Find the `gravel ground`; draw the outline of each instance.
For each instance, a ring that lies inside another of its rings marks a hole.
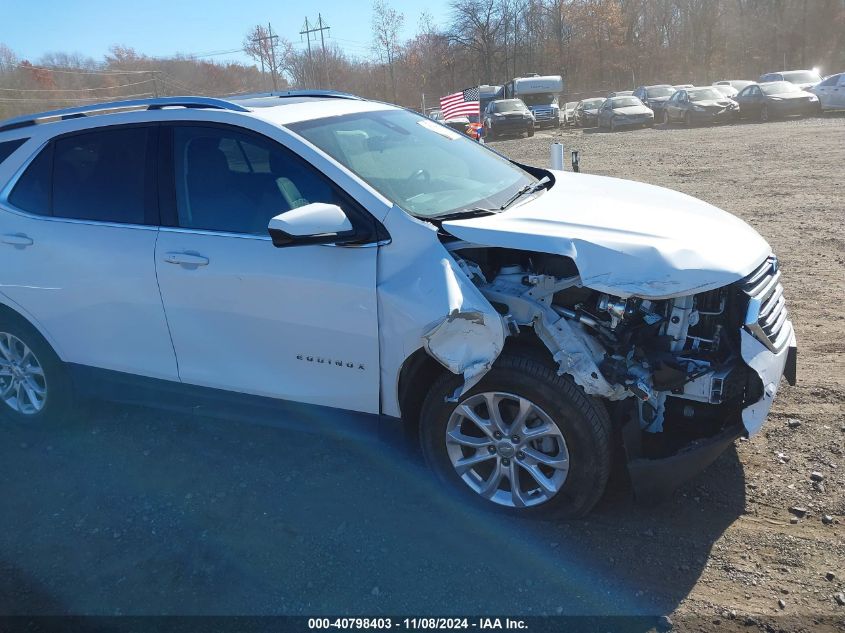
[[[786,293],[799,341],[799,386],[783,388],[762,434],[740,443],[659,507],[635,505],[624,487],[613,487],[588,520],[563,524],[511,519],[468,511],[439,490],[413,457],[358,432],[308,431],[309,416],[275,423],[239,421],[102,404],[90,407],[80,418],[50,429],[4,427],[0,444],[0,614],[502,614],[669,614],[676,630],[773,628],[833,630],[845,624],[845,609],[835,598],[845,591],[845,373],[843,365],[843,212],[845,164],[845,117],[691,129],[649,129],[625,132],[563,131],[495,143],[496,149],[525,162],[548,164],[549,142],[559,140],[582,153],[582,171],[634,179],[679,189],[741,216],[765,236],[780,256]],[[796,505],[806,510],[800,518],[789,512]]]

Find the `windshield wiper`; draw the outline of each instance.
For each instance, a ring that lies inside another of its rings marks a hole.
[[[472,208],[462,211],[435,216],[419,216],[423,219],[438,222],[446,220],[464,219],[474,217],[480,217],[494,214],[499,212],[499,210],[482,208]]]
[[[551,179],[547,176],[545,176],[535,183],[526,185],[521,188],[510,198],[502,205],[499,207],[499,211],[503,211],[521,197],[528,194],[533,193],[546,188],[551,184]]]

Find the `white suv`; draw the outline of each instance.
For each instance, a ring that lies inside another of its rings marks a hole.
[[[58,111],[0,122],[0,395],[7,418],[24,422],[61,418],[76,395],[165,403],[260,402],[278,407],[279,414],[301,418],[306,404],[404,424],[417,432],[424,456],[441,480],[468,498],[523,514],[550,510],[564,517],[586,514],[603,493],[615,448],[623,449],[637,494],[655,493],[709,463],[738,436],[760,430],[783,375],[795,379],[795,338],[784,305],[777,264],[767,243],[741,220],[692,197],[646,184],[520,165],[432,120],[396,107],[336,93],[292,91],[228,101],[194,97],[125,102]]]

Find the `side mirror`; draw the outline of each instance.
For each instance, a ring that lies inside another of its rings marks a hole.
[[[268,231],[275,247],[280,247],[311,244],[321,244],[332,243],[345,238],[352,238],[355,232],[351,222],[341,208],[336,205],[323,203],[312,203],[291,210],[273,217],[269,222]]]

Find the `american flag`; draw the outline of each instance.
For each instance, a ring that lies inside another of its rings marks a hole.
[[[444,120],[451,120],[461,116],[479,115],[480,100],[478,87],[474,87],[449,95],[440,98],[440,105]]]

